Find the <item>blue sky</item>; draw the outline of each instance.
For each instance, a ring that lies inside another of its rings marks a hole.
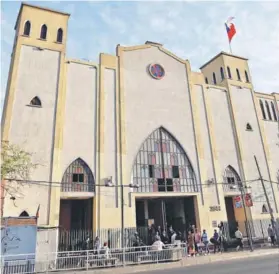
[[[67,57],[79,59],[87,59],[97,62],[99,54],[103,52],[115,55],[116,44],[127,45],[134,45],[143,44],[146,40],[162,43],[165,48],[182,58],[189,59],[193,70],[198,71],[199,67],[219,52],[229,50],[224,24],[228,17],[234,16],[237,33],[232,42],[232,49],[234,54],[249,58],[249,63],[255,90],[266,93],[279,92],[279,2],[269,2],[265,1],[249,2],[163,2],[156,1],[150,2],[143,1],[135,2],[119,1],[115,2],[105,2],[29,1],[29,3],[71,13],[68,28]],[[4,1],[1,6],[1,102],[4,98],[14,35],[14,26],[21,2]]]

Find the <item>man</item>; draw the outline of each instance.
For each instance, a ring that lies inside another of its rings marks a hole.
[[[268,236],[270,237],[271,241],[271,245],[274,246],[275,244],[275,232],[271,224],[269,224],[268,231]]]
[[[237,226],[237,228],[235,233],[236,241],[237,239],[237,244],[236,251],[238,251],[241,246],[242,250],[243,250],[243,236],[241,232]]]

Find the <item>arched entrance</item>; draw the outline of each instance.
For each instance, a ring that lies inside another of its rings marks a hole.
[[[140,193],[145,194],[143,199],[139,194],[136,203],[137,227],[144,227],[153,224],[167,230],[167,225],[171,225],[177,230],[181,231],[190,223],[195,224],[194,196],[200,191],[200,187],[197,183],[196,177],[190,161],[186,153],[177,140],[164,128],[160,127],[151,133],[146,139],[141,146],[134,162],[132,173],[132,183],[140,186],[136,191]],[[189,195],[181,196],[180,193],[188,193]],[[150,197],[146,197],[146,193],[150,193]]]
[[[244,206],[242,202],[242,198],[240,189],[240,185],[241,179],[239,175],[233,167],[230,165],[225,168],[223,179],[224,177],[223,184],[223,189],[225,196],[225,202],[229,232],[230,237],[234,237],[237,226],[244,234],[246,230],[245,221],[245,215]]]
[[[93,198],[95,189],[94,187],[95,185],[93,173],[89,167],[81,158],[76,158],[67,168],[64,173],[61,184],[60,218],[59,223],[61,229],[65,231],[82,230],[88,230],[92,229],[93,215],[92,208],[93,210]]]

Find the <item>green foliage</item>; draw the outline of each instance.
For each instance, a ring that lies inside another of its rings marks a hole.
[[[30,176],[31,171],[37,167],[37,165],[32,163],[32,162],[31,158],[32,154],[23,150],[20,146],[16,145],[10,144],[7,142],[2,141],[1,144],[1,179],[20,180],[28,180]]]

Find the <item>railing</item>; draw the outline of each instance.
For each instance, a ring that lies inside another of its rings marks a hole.
[[[90,248],[93,248],[93,242],[94,238],[98,235],[100,239],[101,244],[107,242],[110,248],[120,248],[121,246],[122,233],[121,228],[113,228],[109,229],[101,229],[95,233],[91,230],[79,230],[65,231],[61,229],[59,232],[59,240],[58,251],[77,251],[83,249],[83,244],[88,236],[91,240],[91,244]],[[270,223],[271,223],[269,219],[256,219],[252,221],[242,222],[231,221],[229,222],[224,222],[224,228],[226,237],[229,241],[235,239],[235,232],[238,226],[244,237],[247,237],[246,226],[251,232],[252,237],[259,241],[267,242],[268,238],[267,230]],[[148,227],[130,227],[124,229],[124,247],[131,247],[133,243],[133,237],[135,232],[137,231],[144,244],[148,244]],[[187,237],[186,231],[181,231],[184,237]],[[279,219],[277,222],[279,226]],[[213,235],[207,235],[210,237]]]
[[[93,184],[83,183],[77,183],[71,182],[73,183],[62,182],[61,187],[61,191],[64,192],[94,192],[94,186]]]
[[[50,254],[45,254],[40,261],[30,263],[28,259],[19,259],[19,257],[25,258],[23,257],[27,255],[15,255],[4,256],[3,259],[5,262],[2,266],[1,273],[17,274],[19,273],[23,274],[28,273],[60,271],[63,270],[82,270],[95,269],[107,267],[116,267],[149,263],[169,262],[178,261],[187,255],[187,250],[185,245],[179,243],[175,245],[165,245],[162,250],[158,250],[158,248],[153,246],[147,246],[133,247],[122,249],[112,249],[104,250],[106,249],[79,251],[61,252]],[[29,265],[29,267],[15,267],[20,265]]]

